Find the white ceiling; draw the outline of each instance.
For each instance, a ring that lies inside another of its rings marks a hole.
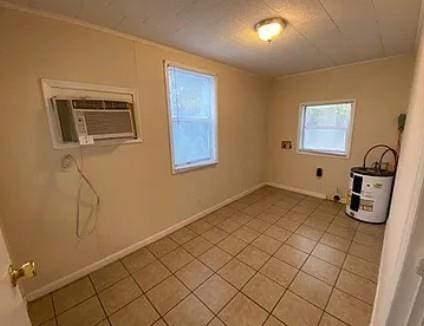
[[[414,50],[421,0],[7,0],[11,2],[49,12],[61,14],[161,43],[220,61],[251,71],[273,76],[282,75],[410,52]],[[253,28],[254,24],[260,20],[271,16],[280,16],[286,19],[289,24],[283,35],[270,45],[259,40]]]

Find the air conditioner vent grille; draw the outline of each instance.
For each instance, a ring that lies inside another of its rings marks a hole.
[[[89,111],[84,113],[87,129],[87,135],[94,135],[117,134],[132,133],[133,131],[132,120],[130,116],[130,112],[126,111],[120,112],[101,112]]]

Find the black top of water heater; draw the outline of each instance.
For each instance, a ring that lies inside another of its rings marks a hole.
[[[371,176],[388,177],[394,176],[394,172],[393,171],[385,170],[381,170],[376,168],[366,167],[367,168],[361,167],[353,167],[352,169],[351,167],[351,172],[354,173]]]

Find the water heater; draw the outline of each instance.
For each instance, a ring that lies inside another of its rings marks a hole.
[[[395,168],[397,160],[397,154],[395,150],[385,145],[377,145],[368,150],[364,158],[364,163],[362,167],[353,167],[350,172],[350,177],[348,197],[345,210],[346,214],[361,221],[376,224],[385,223],[389,212],[390,203],[395,172],[386,169],[382,169],[382,159],[387,152],[392,152],[395,157]],[[370,151],[378,147],[382,147],[386,148],[379,160],[374,167],[366,167],[366,159]]]

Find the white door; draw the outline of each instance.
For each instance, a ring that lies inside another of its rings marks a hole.
[[[26,310],[26,306],[18,287],[13,287],[11,284],[8,273],[8,268],[10,263],[9,256],[1,230],[0,231],[0,325],[15,326],[30,326],[31,324]]]

